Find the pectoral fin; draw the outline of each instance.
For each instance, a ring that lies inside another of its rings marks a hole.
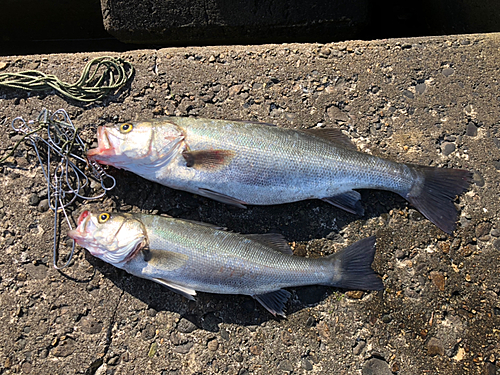
[[[240,200],[226,195],[221,193],[210,190],[209,189],[199,188],[198,193],[203,196],[213,199],[220,202],[228,204],[233,205],[240,208],[246,208],[245,204],[247,203],[245,202]]]
[[[322,200],[353,214],[357,214],[361,216],[364,214],[364,210],[360,202],[361,196],[359,192],[352,190],[347,192],[330,197],[322,198]]]
[[[166,287],[179,294],[180,294],[190,300],[194,300],[194,296],[196,295],[196,291],[193,289],[183,286],[174,283],[163,279],[157,278],[153,278],[154,281]]]
[[[336,144],[344,148],[358,151],[355,143],[354,145],[347,135],[343,134],[341,130],[336,128],[313,128],[304,130],[305,132],[324,139]]]
[[[236,154],[234,151],[228,150],[218,149],[216,150],[183,151],[182,155],[186,161],[186,166],[190,168],[201,169],[208,169],[212,170],[215,169],[220,168],[229,164]]]
[[[285,317],[284,309],[285,305],[291,294],[291,293],[285,290],[282,289],[275,291],[264,294],[251,296],[262,304],[269,312],[275,316],[278,315]]]

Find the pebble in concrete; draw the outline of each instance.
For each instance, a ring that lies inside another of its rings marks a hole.
[[[387,362],[383,360],[376,358],[372,358],[365,362],[363,366],[362,371],[362,375],[392,375],[392,371],[391,371]]]
[[[441,340],[438,339],[434,337],[428,341],[427,345],[427,351],[429,356],[433,356],[440,355],[440,356],[444,355],[444,347]]]
[[[185,318],[181,318],[177,325],[177,330],[182,333],[190,333],[197,329],[196,325],[192,322],[189,320]]]
[[[467,125],[466,131],[466,135],[472,137],[476,137],[478,133],[477,127],[473,122],[469,122]]]
[[[450,142],[444,142],[441,146],[441,153],[442,151],[443,155],[448,156],[453,152],[455,151],[456,147],[454,143]]]

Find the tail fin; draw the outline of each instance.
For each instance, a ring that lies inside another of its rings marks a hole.
[[[371,267],[375,252],[375,235],[359,241],[335,254],[331,256],[336,266],[337,272],[331,285],[338,287],[347,289],[366,290],[383,290],[383,283],[379,276],[375,273]]]
[[[456,196],[467,190],[472,179],[472,172],[460,169],[451,169],[417,166],[411,166],[419,175],[423,177],[423,183],[412,188],[405,198],[413,205],[427,218],[442,230],[447,233],[451,234],[454,230],[456,226],[457,212],[453,202]]]

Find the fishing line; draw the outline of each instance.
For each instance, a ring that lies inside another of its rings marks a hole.
[[[72,239],[72,248],[65,264],[61,266],[57,264],[58,256],[59,213],[62,213],[69,229],[73,229],[66,210],[76,199],[91,200],[102,198],[107,192],[115,187],[116,183],[115,179],[111,176],[98,164],[78,155],[86,155],[87,147],[78,134],[78,129],[73,123],[64,109],[60,109],[52,113],[44,108],[35,120],[26,121],[21,117],[15,118],[11,124],[12,129],[23,135],[22,139],[16,143],[11,151],[5,157],[1,159],[0,163],[11,157],[16,149],[23,140],[27,140],[34,149],[41,167],[44,178],[47,184],[47,196],[49,207],[54,213],[53,267],[60,270],[68,266],[73,256],[75,248],[75,243]],[[91,179],[99,181],[103,192],[94,196],[86,196],[84,191],[90,189]],[[41,147],[46,154],[45,163],[40,152]]]
[[[6,87],[26,90],[29,91],[45,91],[53,89],[60,93],[61,95],[78,101],[91,102],[102,100],[105,96],[109,95],[123,87],[132,77],[134,73],[134,69],[132,64],[122,59],[108,56],[95,58],[88,62],[85,66],[78,81],[72,84],[60,80],[57,76],[34,70],[29,70],[16,73],[0,73],[0,87]]]

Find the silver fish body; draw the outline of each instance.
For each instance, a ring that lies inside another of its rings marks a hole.
[[[218,121],[193,121],[193,119],[183,118],[176,120],[176,125],[182,129],[190,150],[231,150],[235,155],[228,164],[222,167],[202,168],[188,168],[180,149],[177,157],[160,172],[145,177],[166,185],[200,194],[200,189],[218,192],[247,204],[258,205],[268,205],[299,201],[309,199],[321,199],[330,197],[359,188],[386,189],[404,194],[408,192],[416,178],[405,164],[399,164],[341,147],[334,146],[332,142],[305,132],[252,123],[229,122],[222,124]]]
[[[375,239],[370,237],[328,257],[313,259],[294,256],[288,245],[281,236],[273,234],[263,235],[244,235],[228,232],[208,225],[159,216],[138,214],[126,215],[103,213],[97,216],[86,211],[80,216],[78,228],[68,234],[94,255],[134,275],[160,283],[192,299],[197,291],[222,294],[238,294],[249,295],[255,298],[274,314],[284,314],[283,307],[290,294],[281,288],[294,286],[319,284],[347,288],[375,290],[382,289],[382,283],[371,268],[375,247]],[[131,241],[120,240],[120,236],[127,236]],[[102,215],[109,215],[105,221],[98,219]],[[113,245],[114,241],[121,242],[120,246]]]
[[[99,147],[89,151],[89,157],[102,163],[129,170],[145,178],[173,188],[188,191],[224,202],[242,206],[247,204],[258,205],[278,204],[309,199],[321,199],[354,213],[363,214],[359,203],[360,195],[355,189],[380,189],[395,192],[410,201],[427,217],[447,233],[455,229],[456,211],[451,200],[466,189],[470,179],[470,172],[456,169],[443,169],[406,165],[359,152],[346,139],[342,133],[329,129],[306,131],[287,129],[251,122],[168,117],[160,119],[127,124],[132,130],[122,133],[119,127],[100,127],[99,132]],[[135,138],[134,131],[144,136]],[[446,193],[435,193],[439,189]],[[436,203],[440,204],[441,208],[436,208]]]

